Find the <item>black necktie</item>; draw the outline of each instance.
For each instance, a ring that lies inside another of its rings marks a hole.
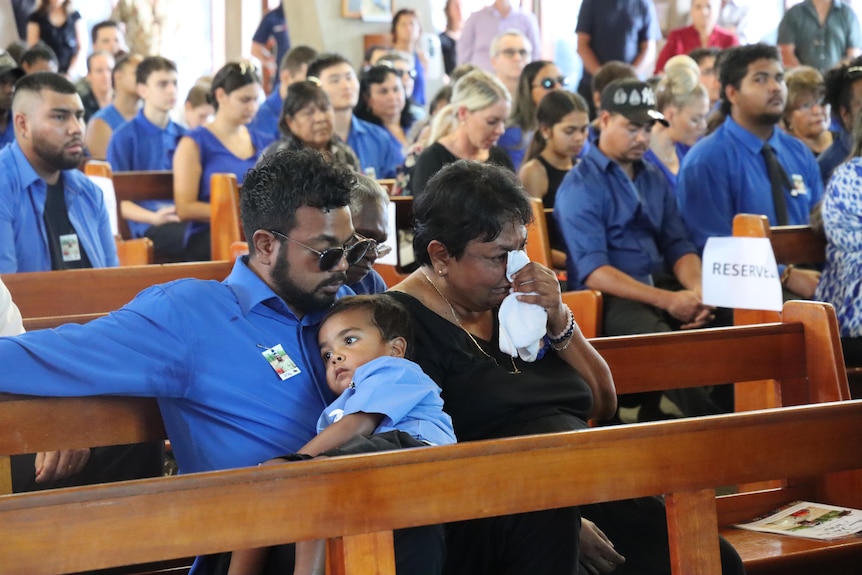
[[[772,196],[778,225],[782,226],[788,224],[788,216],[786,200],[784,190],[791,188],[791,184],[785,171],[778,161],[774,151],[768,143],[764,143],[762,153],[766,162],[767,172],[771,184]]]

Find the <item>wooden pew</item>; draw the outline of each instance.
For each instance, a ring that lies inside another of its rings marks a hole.
[[[39,318],[108,312],[117,309],[132,299],[140,291],[153,285],[188,277],[221,281],[230,274],[233,262],[194,262],[186,263],[77,270],[4,274],[2,278],[24,318]]]
[[[633,336],[600,338],[591,341],[610,366],[619,392],[624,393],[716,384],[731,381],[778,379],[782,406],[841,400],[849,398],[832,307],[814,302],[789,302],[785,307],[782,323]],[[667,459],[684,453],[683,461],[698,460],[710,482],[686,487],[699,492],[695,514],[702,522],[698,528],[713,531],[715,527],[746,520],[797,498],[862,508],[862,475],[854,473],[826,482],[815,473],[780,471],[782,465],[805,465],[809,457],[838,457],[833,451],[844,450],[817,426],[790,418],[797,423],[776,436],[761,436],[747,441],[764,451],[756,456],[746,449],[714,450],[709,443],[695,442],[688,450],[677,443],[654,453],[643,454],[638,449],[618,461],[603,451],[590,452],[591,470],[598,461],[625,462],[626,482],[615,479],[611,483],[628,483],[630,475],[642,471],[643,464],[656,473],[651,479],[658,490],[640,494],[674,491],[666,483],[679,479]],[[155,400],[126,398],[17,398],[0,404],[0,423],[16,433],[0,433],[0,453],[6,454],[153,440],[164,436]],[[840,573],[835,569],[850,561],[854,569],[862,558],[862,539],[836,542],[818,542],[725,529],[721,531],[739,548],[750,574],[769,573],[771,569],[792,569],[792,564],[817,564],[816,573]],[[780,487],[760,492],[735,494],[719,498],[714,509],[710,487],[789,477]],[[478,475],[493,486],[481,488],[488,493],[512,484],[509,472],[496,475]],[[542,475],[550,468],[568,491],[576,474],[567,476],[556,463],[547,462]],[[530,479],[529,488],[520,487],[511,500],[520,500],[520,490],[533,497],[546,491]],[[125,557],[121,561],[136,562],[156,559],[146,547],[139,555]],[[706,431],[723,429],[726,418],[707,418]],[[454,484],[454,492],[480,481],[463,482],[464,469],[474,469],[463,462],[462,474]],[[183,547],[177,556],[216,549]],[[614,499],[608,490],[616,486],[606,485],[597,500]],[[497,454],[498,443],[474,453]],[[495,506],[490,514],[513,512]],[[172,546],[171,538],[162,538],[158,545]],[[862,428],[856,420],[851,433],[858,434]],[[710,573],[710,570],[686,570],[682,573]],[[671,512],[679,504],[671,497]],[[0,526],[5,522],[0,502]],[[857,442],[850,450],[860,455]],[[5,560],[0,542],[0,565]],[[709,463],[697,458],[715,456]],[[412,476],[398,480],[409,484]],[[638,425],[639,430],[656,429]]]
[[[224,173],[216,173],[211,176],[210,217],[211,245],[211,261],[231,260],[232,251],[231,246],[236,242],[245,240],[240,219],[239,193],[240,187],[234,174]]]
[[[394,573],[391,529],[666,493],[673,574],[719,573],[718,506],[713,494],[717,485],[787,476],[823,475],[861,468],[862,402],[842,403],[525,437],[306,462],[269,468],[251,468],[22,495],[0,497],[0,523],[5,529],[0,545],[0,560],[8,573],[65,573],[314,538],[338,538],[330,548],[331,572],[349,574]],[[801,425],[808,430],[800,442],[786,441]],[[3,436],[0,449],[8,451],[11,443]],[[626,461],[625,480],[621,481],[620,461]]]

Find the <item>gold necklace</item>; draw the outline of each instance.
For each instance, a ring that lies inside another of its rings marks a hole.
[[[492,361],[499,367],[499,364],[495,358],[486,352],[474,337],[472,333],[463,326],[458,315],[450,302],[436,285],[423,270],[420,271],[426,280],[448,306],[457,326],[466,334],[476,347],[484,356]],[[511,374],[517,374],[521,373],[514,360],[510,355],[510,360],[512,364],[513,371],[509,372]]]

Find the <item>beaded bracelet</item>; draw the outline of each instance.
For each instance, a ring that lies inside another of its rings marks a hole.
[[[567,326],[565,330],[558,335],[548,334],[551,343],[554,347],[555,350],[557,345],[572,338],[575,328],[575,322],[573,314],[570,308],[566,305],[567,315]]]

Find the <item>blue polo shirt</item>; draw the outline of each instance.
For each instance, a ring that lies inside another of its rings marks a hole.
[[[283,100],[278,89],[274,89],[259,108],[257,113],[252,121],[248,126],[248,129],[257,134],[264,148],[273,142],[279,139],[281,135],[279,129],[278,125],[282,110]]]
[[[347,143],[357,155],[364,173],[370,168],[374,169],[374,177],[379,179],[396,177],[396,168],[404,162],[404,155],[399,145],[386,129],[353,116],[350,131],[348,136]]]
[[[164,129],[147,120],[142,108],[132,120],[122,125],[112,134],[107,151],[107,159],[114,172],[172,170],[173,156],[180,138],[186,134],[186,130],[171,120]],[[150,226],[149,224],[129,220],[128,225],[133,238],[142,237]],[[172,201],[150,200],[137,203],[150,211],[156,211],[162,207],[174,205]]]
[[[658,40],[662,38],[653,0],[583,0],[578,17],[576,32],[591,35],[590,46],[601,64],[615,59],[627,63],[633,62],[639,52],[640,43],[651,40]],[[538,51],[535,45],[534,53]]]
[[[652,274],[670,271],[677,260],[684,255],[696,252],[678,211],[676,200],[665,177],[655,166],[643,161],[635,163],[635,176],[633,182],[619,166],[594,145],[588,151],[581,162],[566,175],[557,192],[554,213],[568,253],[567,268],[570,281],[576,277],[577,289],[585,289],[585,279],[599,267],[609,265],[646,284],[652,284]]]
[[[44,218],[44,207],[47,195],[47,186],[30,164],[17,143],[13,143],[0,150],[0,190],[4,199],[0,202],[0,273],[8,273],[52,270],[48,236]],[[119,265],[114,240],[102,191],[77,169],[61,171],[65,192],[65,199],[70,221],[76,232],[80,243],[90,260],[93,267],[110,267]]]
[[[764,142],[729,117],[714,133],[702,140],[690,150],[683,161],[678,177],[677,194],[681,213],[696,245],[701,251],[709,237],[732,236],[732,218],[739,213],[765,214],[772,226],[778,225],[765,161],[761,152]],[[789,225],[808,225],[810,210],[823,196],[823,187],[817,163],[811,151],[799,140],[776,128],[767,141],[773,148],[779,161],[794,185],[793,189],[785,192]]]
[[[840,135],[817,159],[817,163],[820,171],[822,183],[825,187],[837,167],[848,160],[850,156],[852,145],[852,135],[842,128]]]
[[[280,66],[282,60],[290,48],[290,42],[288,28],[282,2],[278,7],[266,13],[260,23],[253,36],[252,40],[261,44],[266,45],[270,38],[274,39],[277,45],[276,56],[276,65]],[[276,84],[278,81],[278,75],[275,76]]]
[[[352,384],[329,406],[324,410],[318,422],[318,432],[347,415],[361,412],[383,414],[383,418],[374,433],[385,433],[391,431],[402,431],[421,441],[425,441],[435,445],[455,444],[456,440],[450,416],[444,412],[440,388],[416,363],[400,357],[383,356],[374,359],[355,370]]]
[[[112,102],[111,104],[102,108],[92,116],[91,121],[94,119],[100,119],[107,123],[112,130],[115,130],[127,121],[119,112]]]

